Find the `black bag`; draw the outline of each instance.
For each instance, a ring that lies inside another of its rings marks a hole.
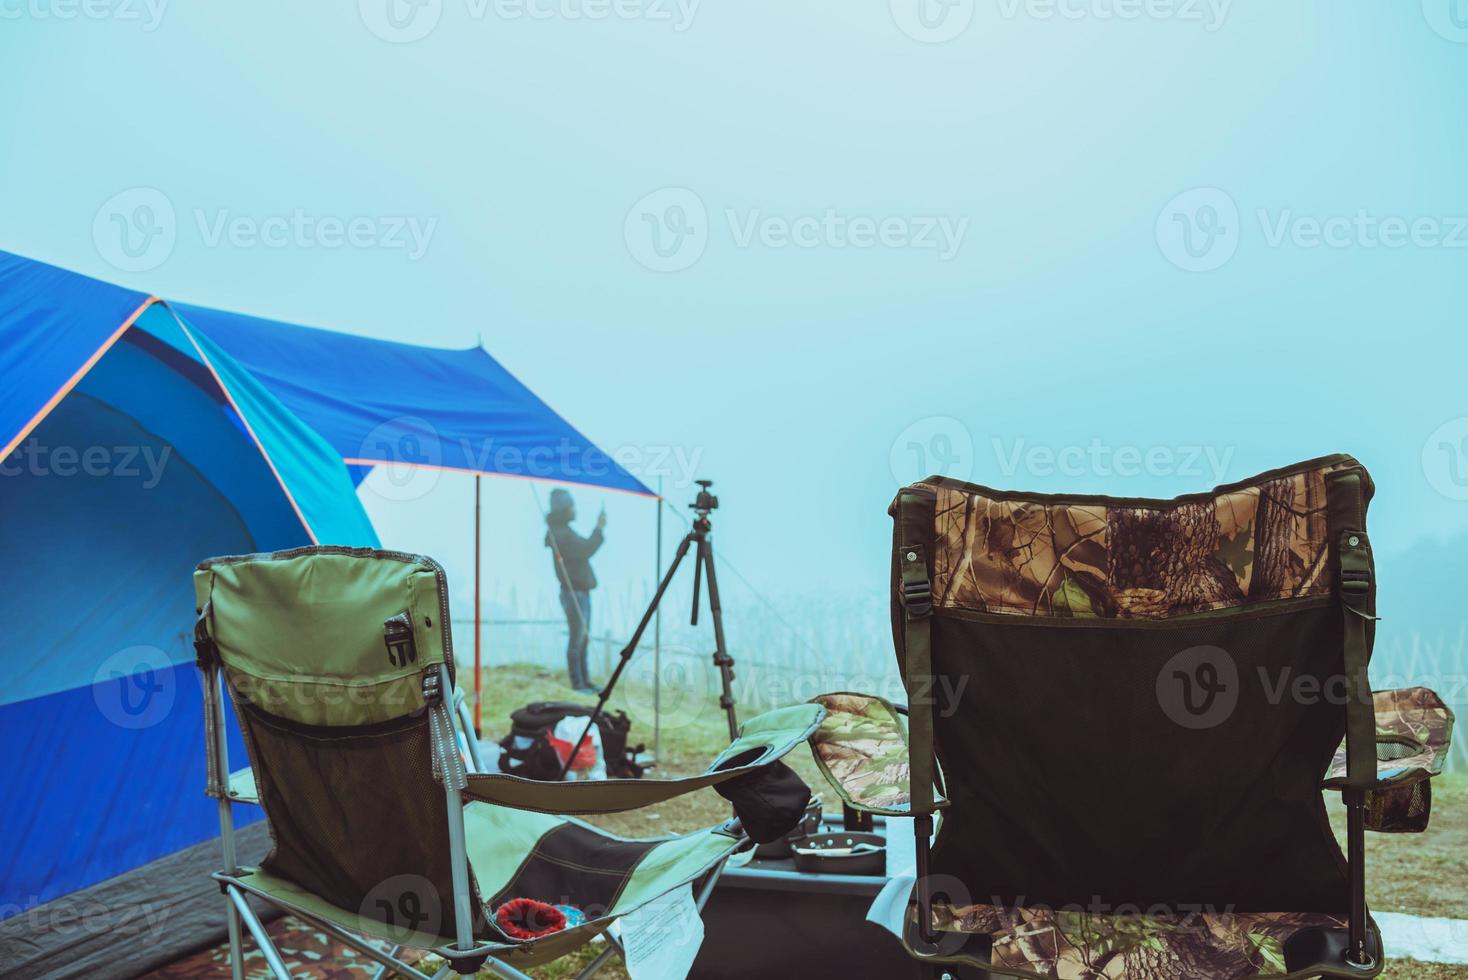
[[[564,760],[552,743],[551,736],[557,724],[567,717],[588,718],[594,710],[590,707],[566,702],[535,702],[511,713],[511,733],[499,743],[502,750],[500,769],[505,773],[542,781],[555,781],[559,779]],[[647,767],[637,763],[636,758],[645,748],[644,744],[628,747],[629,720],[624,711],[604,712],[598,717],[598,726],[607,773],[610,778],[642,778]]]

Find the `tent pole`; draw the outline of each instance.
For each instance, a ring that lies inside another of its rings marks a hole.
[[[482,505],[481,492],[482,477],[476,473],[474,484],[475,501],[474,558],[474,710],[473,714],[474,736],[476,740],[482,736],[481,699],[482,643],[481,602],[481,516]]]
[[[661,727],[660,706],[661,656],[660,638],[661,634],[661,611],[660,606],[655,616],[654,633],[654,724],[653,755],[654,760],[660,759],[660,733]],[[658,496],[656,502],[656,573],[654,581],[661,581],[663,572],[662,565],[663,531],[663,476],[658,476]]]

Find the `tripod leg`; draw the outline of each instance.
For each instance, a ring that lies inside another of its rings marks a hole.
[[[704,538],[699,538],[698,554],[695,560],[691,610],[690,625],[697,626],[700,600],[700,584],[703,566]]]
[[[731,742],[738,737],[738,724],[732,687],[734,661],[727,652],[720,597],[718,592],[712,543],[705,537],[699,541],[699,566],[705,568],[710,606],[715,636],[716,649],[714,660],[720,671],[722,687],[720,703],[726,714]]]
[[[621,652],[618,663],[599,695],[597,704],[593,710],[584,729],[565,760],[559,778],[564,780],[572,761],[599,718],[615,686],[638,646],[642,637],[677,570],[688,551],[694,535],[690,533],[680,544],[672,561],[633,634],[629,642]]]

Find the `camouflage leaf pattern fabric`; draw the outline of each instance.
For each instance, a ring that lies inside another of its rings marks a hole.
[[[1203,913],[1111,916],[1063,909],[1002,907],[978,904],[933,907],[934,927],[943,932],[986,933],[991,937],[993,968],[1020,975],[1069,980],[1198,980],[1234,980],[1285,975],[1284,942],[1302,928],[1345,928],[1345,919],[1314,913]]]
[[[1429,779],[1443,772],[1450,750],[1454,713],[1433,690],[1421,687],[1374,692],[1377,739],[1377,780],[1382,786],[1366,793],[1366,826],[1373,831],[1391,833],[1417,833],[1428,827],[1431,805]],[[1347,755],[1344,741],[1336,752],[1326,778],[1327,786],[1339,785],[1347,776]]]
[[[1449,753],[1454,714],[1434,691],[1424,686],[1373,692],[1378,746],[1377,779],[1379,783],[1408,783],[1442,774]],[[1327,774],[1327,785],[1347,777],[1347,756],[1344,740],[1337,750]]]
[[[890,814],[905,814],[910,806],[910,780],[908,747],[898,713],[883,699],[857,694],[837,693],[822,695],[812,700],[826,709],[825,719],[808,740],[818,765],[826,779],[846,803],[858,809]]]
[[[1042,497],[988,496],[982,488],[921,484],[936,495],[934,590],[939,607],[1028,616],[1095,617],[1150,619],[1231,607],[1246,603],[1329,594],[1326,473],[1360,465],[1346,457],[1209,497],[1150,502],[1071,502]]]

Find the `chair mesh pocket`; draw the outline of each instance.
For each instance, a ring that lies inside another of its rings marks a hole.
[[[426,716],[406,717],[393,722],[361,727],[324,728],[299,725],[244,703],[241,711],[261,799],[275,844],[262,866],[343,908],[408,930],[453,936],[452,879],[444,789],[431,775],[431,746]]]
[[[1410,784],[1369,791],[1366,798],[1366,827],[1372,831],[1390,833],[1415,833],[1424,831],[1428,825],[1431,806],[1431,784],[1429,780],[1424,779]]]

